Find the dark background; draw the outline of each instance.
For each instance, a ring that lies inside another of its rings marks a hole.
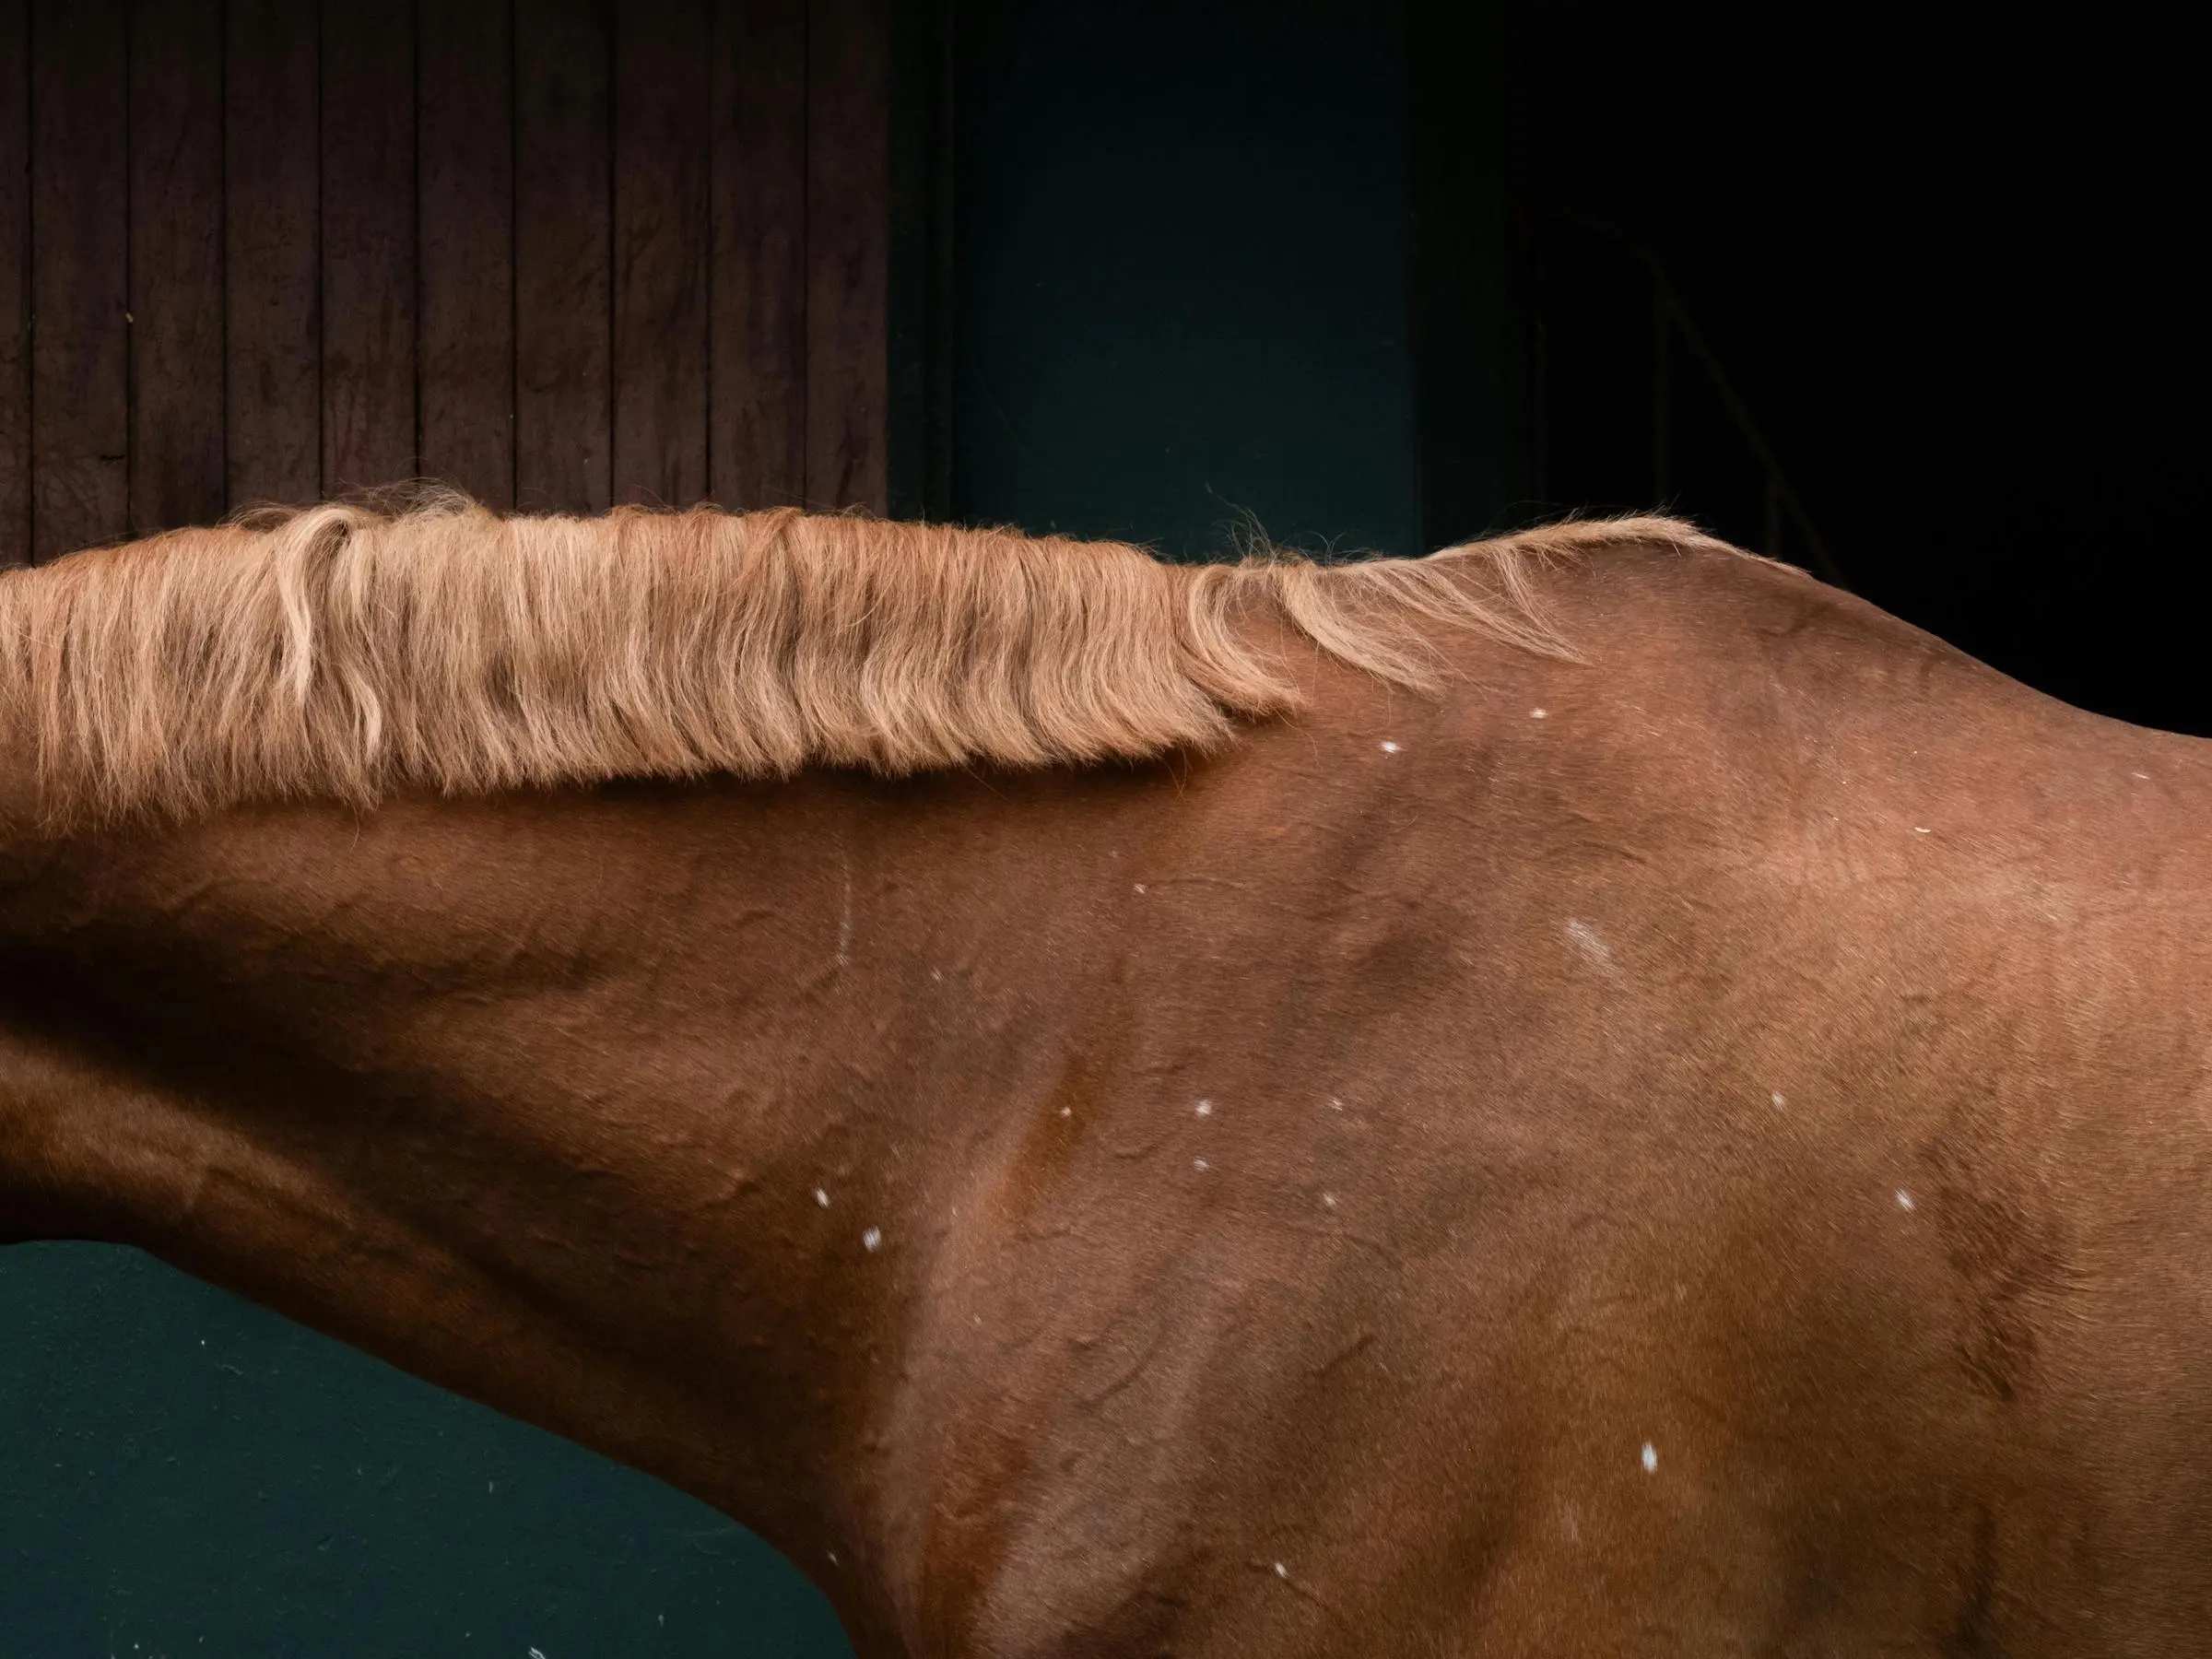
[[[1746,544],[1828,567],[1859,592],[2054,695],[2128,720],[2212,732],[2194,605],[2199,269],[2188,233],[2202,195],[2182,147],[2183,49],[2167,27],[2107,9],[2069,18],[1804,5],[1750,15],[1691,6],[1374,4],[1353,0],[949,0],[892,15],[885,490],[894,510],[1144,539],[1172,558],[1230,554],[1253,528],[1296,547],[1406,553],[1570,512],[1669,507]],[[126,1251],[35,1244],[0,1254],[0,1659],[119,1654],[832,1654],[842,1649],[812,1589],[739,1529],[651,1482],[427,1387]],[[700,421],[690,474],[640,483],[569,432],[582,480],[522,488],[529,445],[492,421],[465,428],[525,505],[712,489],[743,506]],[[612,27],[601,0],[440,0],[439,18],[510,18],[524,48],[552,50],[533,17]],[[436,461],[429,401],[392,422],[396,466]],[[701,5],[624,0],[625,28],[700,27]],[[565,386],[605,424],[620,368],[585,364]],[[817,499],[811,452],[794,425],[779,491]],[[633,371],[646,386],[701,374],[689,347]],[[527,152],[513,161],[522,208],[551,175]],[[129,0],[134,20],[183,18],[191,0]],[[24,0],[0,0],[0,40],[20,38]],[[224,0],[225,28],[276,0]],[[582,52],[578,84],[606,87],[605,64]],[[729,206],[710,185],[693,205],[703,224]],[[24,108],[0,101],[0,158]]]
[[[1523,197],[1539,218],[1582,216],[1626,229],[1664,262],[1854,589],[2053,696],[2135,722],[2212,732],[2212,696],[2191,586],[2202,559],[2200,171],[2182,76],[2196,58],[2173,11],[1810,6],[1747,9],[1557,0],[1524,12],[1512,147]],[[1583,356],[1551,388],[1554,505],[1643,505],[1651,478],[1606,429],[1629,394],[1605,387],[1648,343],[1606,335],[1608,301],[1588,254],[1562,260],[1553,360]],[[1714,453],[1682,469],[1667,502],[1751,543],[1758,534]]]

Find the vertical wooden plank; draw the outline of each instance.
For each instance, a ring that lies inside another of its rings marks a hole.
[[[703,498],[708,488],[708,309],[710,110],[709,17],[706,0],[622,0],[617,10],[614,164],[614,494],[618,500],[685,505]]]
[[[512,509],[514,485],[513,139],[511,22],[509,0],[435,0],[418,9],[418,87],[420,319],[420,454],[425,474],[461,488],[492,508]]]
[[[25,563],[30,559],[29,281],[29,201],[28,190],[29,101],[27,0],[0,0],[0,570]]]
[[[131,18],[130,166],[130,525],[135,534],[218,519],[224,512],[222,17],[220,0],[136,0]]]
[[[800,502],[806,499],[806,0],[716,0],[712,64],[711,455],[712,493],[726,505],[747,508]]]
[[[806,493],[809,503],[823,507],[863,505],[882,512],[888,506],[885,425],[888,394],[889,0],[809,0],[806,359],[807,371]]]
[[[335,494],[409,478],[415,474],[416,367],[416,259],[414,30],[410,10],[364,7],[353,0],[323,0],[322,12],[321,167],[322,171],[322,472],[325,494]]]
[[[127,527],[127,41],[123,0],[37,0],[31,16],[32,426],[31,429],[32,554],[41,559],[124,535]]]
[[[229,0],[226,27],[225,109],[226,454],[229,502],[234,507],[263,501],[305,502],[320,493],[318,56],[315,0]]]
[[[516,15],[516,134],[520,157],[515,193],[516,500],[525,511],[603,512],[611,504],[610,346],[611,215],[608,154],[610,22],[606,0],[518,0]]]

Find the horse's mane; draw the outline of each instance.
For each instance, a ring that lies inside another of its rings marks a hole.
[[[1563,653],[1528,578],[1544,559],[1611,542],[1700,543],[1688,527],[1660,518],[1562,524],[1419,559],[1324,565],[1275,555],[1231,565],[1170,566],[1132,546],[802,512],[618,512],[603,518],[502,517],[446,498],[403,512],[333,504],[89,551],[0,579],[0,750],[35,751],[44,813],[55,826],[134,816],[185,817],[251,798],[324,796],[366,804],[398,787],[468,793],[635,776],[783,776],[815,764],[900,773],[965,765],[1023,767],[1137,759],[1223,743],[1238,723],[1295,711],[1300,693],[1277,648],[1288,638],[1399,685],[1430,687],[1441,667],[1418,619],[1458,625],[1538,653]]]

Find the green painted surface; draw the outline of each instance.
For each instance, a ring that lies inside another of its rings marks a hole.
[[[1246,513],[1277,541],[1302,547],[1414,553],[1421,535],[1406,250],[1408,213],[1406,71],[1397,7],[1337,0],[1126,0],[1113,6],[981,0],[959,6],[954,285],[951,510],[961,520],[1143,540],[1177,558],[1222,554]]]
[[[131,1251],[88,1244],[41,1244],[0,1250],[0,1659],[826,1659],[850,1651],[821,1597],[765,1545],[712,1511],[649,1478],[440,1391]]]

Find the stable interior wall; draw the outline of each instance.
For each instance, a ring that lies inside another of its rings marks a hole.
[[[40,559],[265,502],[296,503],[422,477],[455,486],[500,510],[599,512],[617,502],[887,507],[890,0],[482,0],[371,6],[307,0],[0,0],[0,565]]]
[[[1414,551],[1421,539],[1407,268],[1408,145],[1404,21],[1398,9],[1342,0],[1240,1],[1198,7],[1160,0],[1077,6],[971,0],[956,8],[950,511],[957,518],[1080,535],[1133,538],[1174,558],[1222,557],[1255,533],[1305,549]]]

